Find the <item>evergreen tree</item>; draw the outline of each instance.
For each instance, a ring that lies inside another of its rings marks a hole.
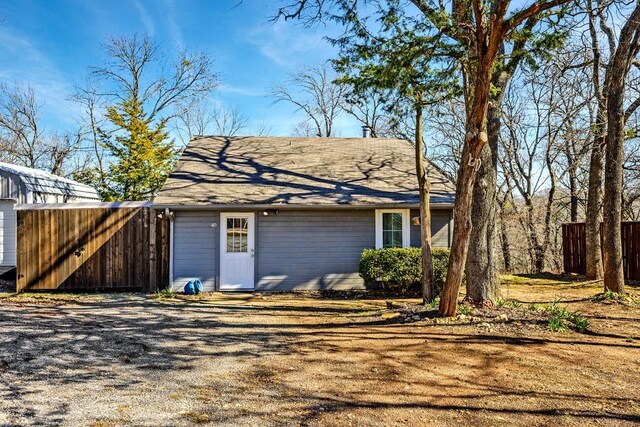
[[[166,130],[166,119],[161,119],[155,124],[146,115],[141,102],[135,97],[131,97],[115,105],[107,107],[107,119],[120,130],[109,136],[103,134],[103,143],[113,160],[109,165],[109,174],[102,196],[105,200],[150,200],[162,186],[173,166],[176,152]]]

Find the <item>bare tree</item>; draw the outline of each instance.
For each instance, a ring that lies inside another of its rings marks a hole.
[[[256,123],[255,128],[253,134],[257,136],[268,136],[272,134],[273,130],[272,126],[269,121],[265,120],[261,120]]]
[[[133,100],[137,104],[141,105],[144,112],[144,119],[155,124],[165,123],[175,126],[178,116],[185,111],[185,105],[195,105],[202,99],[208,96],[218,84],[218,78],[213,69],[213,61],[209,54],[180,51],[172,62],[170,55],[160,49],[160,46],[145,35],[134,34],[130,36],[109,37],[104,45],[105,58],[102,65],[91,67],[86,86],[77,89],[74,97],[86,110],[85,117],[89,130],[87,136],[88,142],[96,154],[96,185],[104,190],[110,175],[108,170],[113,161],[111,153],[104,152],[105,142],[122,130],[115,124],[105,120],[107,107]],[[110,165],[104,164],[108,160]]]
[[[601,204],[602,206],[603,188],[604,149],[606,126],[606,89],[608,82],[603,80],[609,66],[604,57],[600,42],[601,35],[605,36],[606,44],[610,49],[615,48],[615,34],[607,22],[606,15],[607,8],[601,6],[596,2],[589,0],[586,3],[586,10],[588,17],[590,45],[592,56],[592,72],[591,76],[597,108],[593,123],[594,133],[591,151],[588,185],[588,192],[586,212],[586,277],[592,279],[602,279],[604,275],[600,242]]]
[[[80,128],[70,132],[50,132],[42,126],[41,106],[37,101],[33,90],[30,86],[12,85],[5,83],[0,83],[0,147],[3,154],[3,160],[34,168],[43,169],[56,174],[66,173],[65,166],[79,146],[82,139],[82,132]]]
[[[389,110],[393,110],[389,102],[390,93],[376,88],[366,88],[359,93],[353,90],[347,89],[344,98],[342,106],[345,112],[353,117],[360,123],[370,129],[371,137],[376,138],[381,138],[394,136],[394,132],[392,120],[389,116]]]
[[[190,103],[182,107],[180,112],[176,115],[176,128],[181,137],[184,144],[186,145],[190,139],[197,135],[235,136],[243,129],[247,126],[247,118],[237,107],[229,108],[218,106],[211,106],[210,102],[204,100],[196,103]]]
[[[625,110],[625,93],[628,73],[640,50],[640,1],[638,1],[620,30],[617,46],[613,51],[605,79],[607,83],[604,91],[607,101],[607,130],[605,138],[605,163],[604,184],[607,189],[603,198],[603,255],[604,283],[605,289],[620,293],[624,292],[623,254],[621,236],[624,145],[626,125],[626,120],[640,103],[633,102]]]
[[[340,115],[343,110],[344,97],[346,90],[346,86],[334,82],[333,77],[327,66],[308,68],[290,76],[283,84],[275,88],[272,92],[275,102],[285,102],[293,105],[305,115],[304,121],[295,129],[300,133],[306,133],[321,137],[329,137],[334,136],[335,131],[334,127],[336,118]]]
[[[83,107],[82,121],[82,125],[87,131],[83,139],[86,150],[92,153],[92,157],[86,157],[82,163],[84,174],[81,180],[90,183],[97,183],[98,188],[105,188],[106,184],[105,161],[106,149],[101,142],[101,138],[108,132],[106,125],[106,119],[103,112],[106,107],[105,103],[106,99],[98,94],[95,80],[88,77],[85,85],[76,87],[71,99]]]
[[[180,105],[186,100],[193,101],[208,95],[218,84],[217,74],[213,70],[213,60],[207,53],[191,53],[181,50],[173,63],[166,59],[170,56],[161,50],[159,45],[145,35],[141,36],[136,33],[130,36],[110,37],[104,45],[106,59],[104,65],[90,68],[91,72],[102,84],[98,93],[108,98],[124,101],[130,97],[138,99],[146,107],[148,119],[153,120],[162,113],[164,119],[172,118],[180,111],[174,107]]]

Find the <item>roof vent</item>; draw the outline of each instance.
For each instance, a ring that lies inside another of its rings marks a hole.
[[[367,125],[363,125],[362,128],[362,137],[365,138],[370,138],[371,136],[371,128],[368,126]]]

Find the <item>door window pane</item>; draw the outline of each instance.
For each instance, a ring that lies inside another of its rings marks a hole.
[[[403,239],[403,222],[402,213],[396,212],[391,213],[382,213],[382,242],[384,248],[391,247],[403,247],[402,237]]]
[[[248,218],[227,218],[226,230],[227,244],[226,249],[227,253],[244,253],[248,252]]]

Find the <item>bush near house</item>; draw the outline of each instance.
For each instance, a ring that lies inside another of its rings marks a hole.
[[[408,290],[413,287],[420,285],[422,272],[421,261],[421,248],[386,248],[384,249],[365,249],[362,254],[359,266],[359,273],[367,284],[378,283],[383,289],[398,290]],[[434,279],[437,293],[441,292],[446,276],[450,249],[432,249],[432,255]]]

